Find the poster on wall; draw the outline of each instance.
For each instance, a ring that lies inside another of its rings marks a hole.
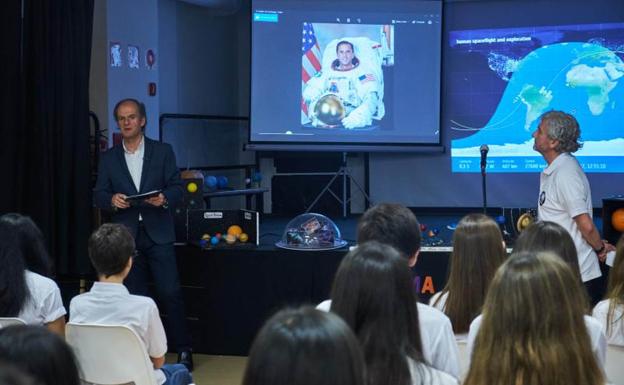
[[[139,47],[134,45],[128,45],[128,67],[134,69],[138,69],[140,68]]]
[[[110,42],[110,66],[113,67],[121,67],[122,65],[122,48],[120,43],[118,42]]]

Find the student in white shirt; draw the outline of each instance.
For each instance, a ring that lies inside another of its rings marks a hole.
[[[624,234],[617,243],[616,254],[614,262],[609,272],[609,279],[608,283],[607,294],[604,300],[599,302],[593,310],[593,316],[601,323],[603,331],[607,338],[607,342],[613,345],[624,346]]]
[[[156,304],[151,298],[130,294],[123,282],[132,267],[132,256],[136,247],[131,234],[123,224],[104,224],[92,234],[88,242],[89,256],[98,276],[99,281],[95,283],[89,292],[74,297],[70,304],[70,321],[76,323],[91,323],[107,325],[125,325],[134,330],[144,344],[155,371],[156,385],[186,385],[192,383],[191,375],[183,364],[165,364],[165,355],[167,351],[167,340]]]
[[[540,221],[532,224],[527,228],[522,231],[516,240],[513,251],[516,253],[521,251],[546,252],[550,252],[558,256],[569,265],[572,270],[574,275],[582,282],[581,274],[574,242],[568,231],[563,227],[557,223],[549,221]]]
[[[413,268],[417,263],[421,242],[420,224],[412,211],[403,205],[390,203],[380,203],[368,209],[359,220],[357,230],[357,243],[361,244],[370,241],[375,241],[392,246],[400,253],[409,268]],[[459,379],[460,373],[458,351],[450,320],[440,311],[418,301],[417,308],[419,315],[418,320],[424,357],[434,368],[444,371]],[[318,305],[327,309],[331,306],[329,301]]]
[[[368,385],[380,385],[384,384],[403,385],[427,384],[454,385],[458,384],[457,379],[451,375],[429,365],[425,360],[418,320],[419,315],[412,283],[411,272],[398,251],[392,247],[375,241],[360,244],[346,255],[338,268],[332,289],[331,311],[341,316],[357,335],[364,353]]]
[[[4,221],[0,221],[0,271],[0,317],[12,317],[19,318],[28,324],[44,325],[51,331],[63,336],[64,332],[66,311],[63,305],[59,289],[55,282],[48,278],[27,270],[20,244],[20,240],[12,226]]]
[[[586,301],[582,293],[583,287],[568,265],[560,258],[551,253],[541,252],[520,252],[514,254],[499,268],[491,284],[484,306],[482,315],[473,321],[469,335],[469,348],[472,347],[471,364],[464,385],[501,384],[574,384],[601,385],[605,383],[604,372],[599,361],[605,357],[597,357],[607,344],[599,329],[597,339],[592,325],[597,321],[585,315]]]
[[[569,265],[578,281],[583,283],[580,268],[578,262],[576,247],[572,238],[567,230],[557,223],[549,221],[540,221],[532,224],[521,232],[514,244],[514,254],[521,251],[538,252],[550,252],[558,256]],[[587,297],[588,305],[589,307],[589,297]]]
[[[27,270],[49,278],[53,278],[52,269],[53,263],[46,248],[45,239],[41,231],[35,223],[30,217],[16,213],[8,213],[0,216],[0,223],[7,225],[15,235],[19,243],[19,247]]]
[[[504,243],[500,229],[497,223],[489,217],[483,214],[476,213],[467,215],[461,219],[453,235],[453,250],[451,254],[449,276],[446,284],[442,291],[434,295],[430,300],[430,305],[444,312],[449,318],[458,341],[465,340],[470,324],[474,318],[480,314],[489,285],[498,267],[503,263],[507,256]]]
[[[242,385],[365,385],[365,369],[363,356],[358,341],[349,327],[342,319],[334,314],[320,311],[309,306],[295,309],[285,309],[272,316],[264,325],[257,335],[251,348],[243,379]]]

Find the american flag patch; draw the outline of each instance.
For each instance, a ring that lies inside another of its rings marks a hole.
[[[302,40],[302,90],[304,89],[307,82],[314,76],[319,77],[321,74],[321,54],[319,45],[315,36],[313,25],[310,23],[303,23]],[[301,101],[301,118],[302,124],[309,121],[308,116],[308,106],[302,98]]]
[[[362,75],[358,78],[362,84],[363,84],[370,81],[375,81],[375,78],[373,74],[365,74],[363,75]]]

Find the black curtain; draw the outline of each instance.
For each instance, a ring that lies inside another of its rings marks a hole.
[[[13,207],[15,196],[12,192],[15,188],[13,181],[15,179],[16,149],[13,142],[17,140],[23,135],[20,129],[22,125],[22,97],[20,64],[21,60],[21,2],[17,0],[9,0],[2,3],[0,15],[0,26],[4,40],[3,44],[0,44],[0,61],[1,65],[0,76],[1,109],[0,132],[0,165],[7,166],[5,174],[6,178],[4,186],[0,186],[0,209],[5,212],[5,208]]]
[[[7,102],[2,104],[3,127],[0,142],[0,164],[7,167],[5,186],[0,187],[0,212],[18,212],[31,216],[46,236],[50,252],[55,261],[56,272],[62,274],[82,274],[88,272],[89,266],[86,250],[86,241],[91,229],[91,204],[89,150],[89,102],[88,97],[91,39],[93,19],[93,0],[2,0],[5,42],[2,46],[2,62],[5,67],[0,73],[6,86],[0,91]]]

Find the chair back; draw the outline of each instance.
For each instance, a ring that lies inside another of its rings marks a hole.
[[[135,332],[130,327],[119,325],[78,324],[69,322],[66,326],[66,340],[73,349],[81,370],[80,378],[87,383],[106,385],[134,383],[136,385],[156,385],[153,366],[143,343]]]
[[[26,322],[19,318],[9,317],[0,317],[0,328],[9,326],[14,325],[24,325],[27,323]]]
[[[615,385],[624,385],[624,347],[615,345],[608,345],[607,350],[606,357],[605,370],[607,377],[607,383]]]

